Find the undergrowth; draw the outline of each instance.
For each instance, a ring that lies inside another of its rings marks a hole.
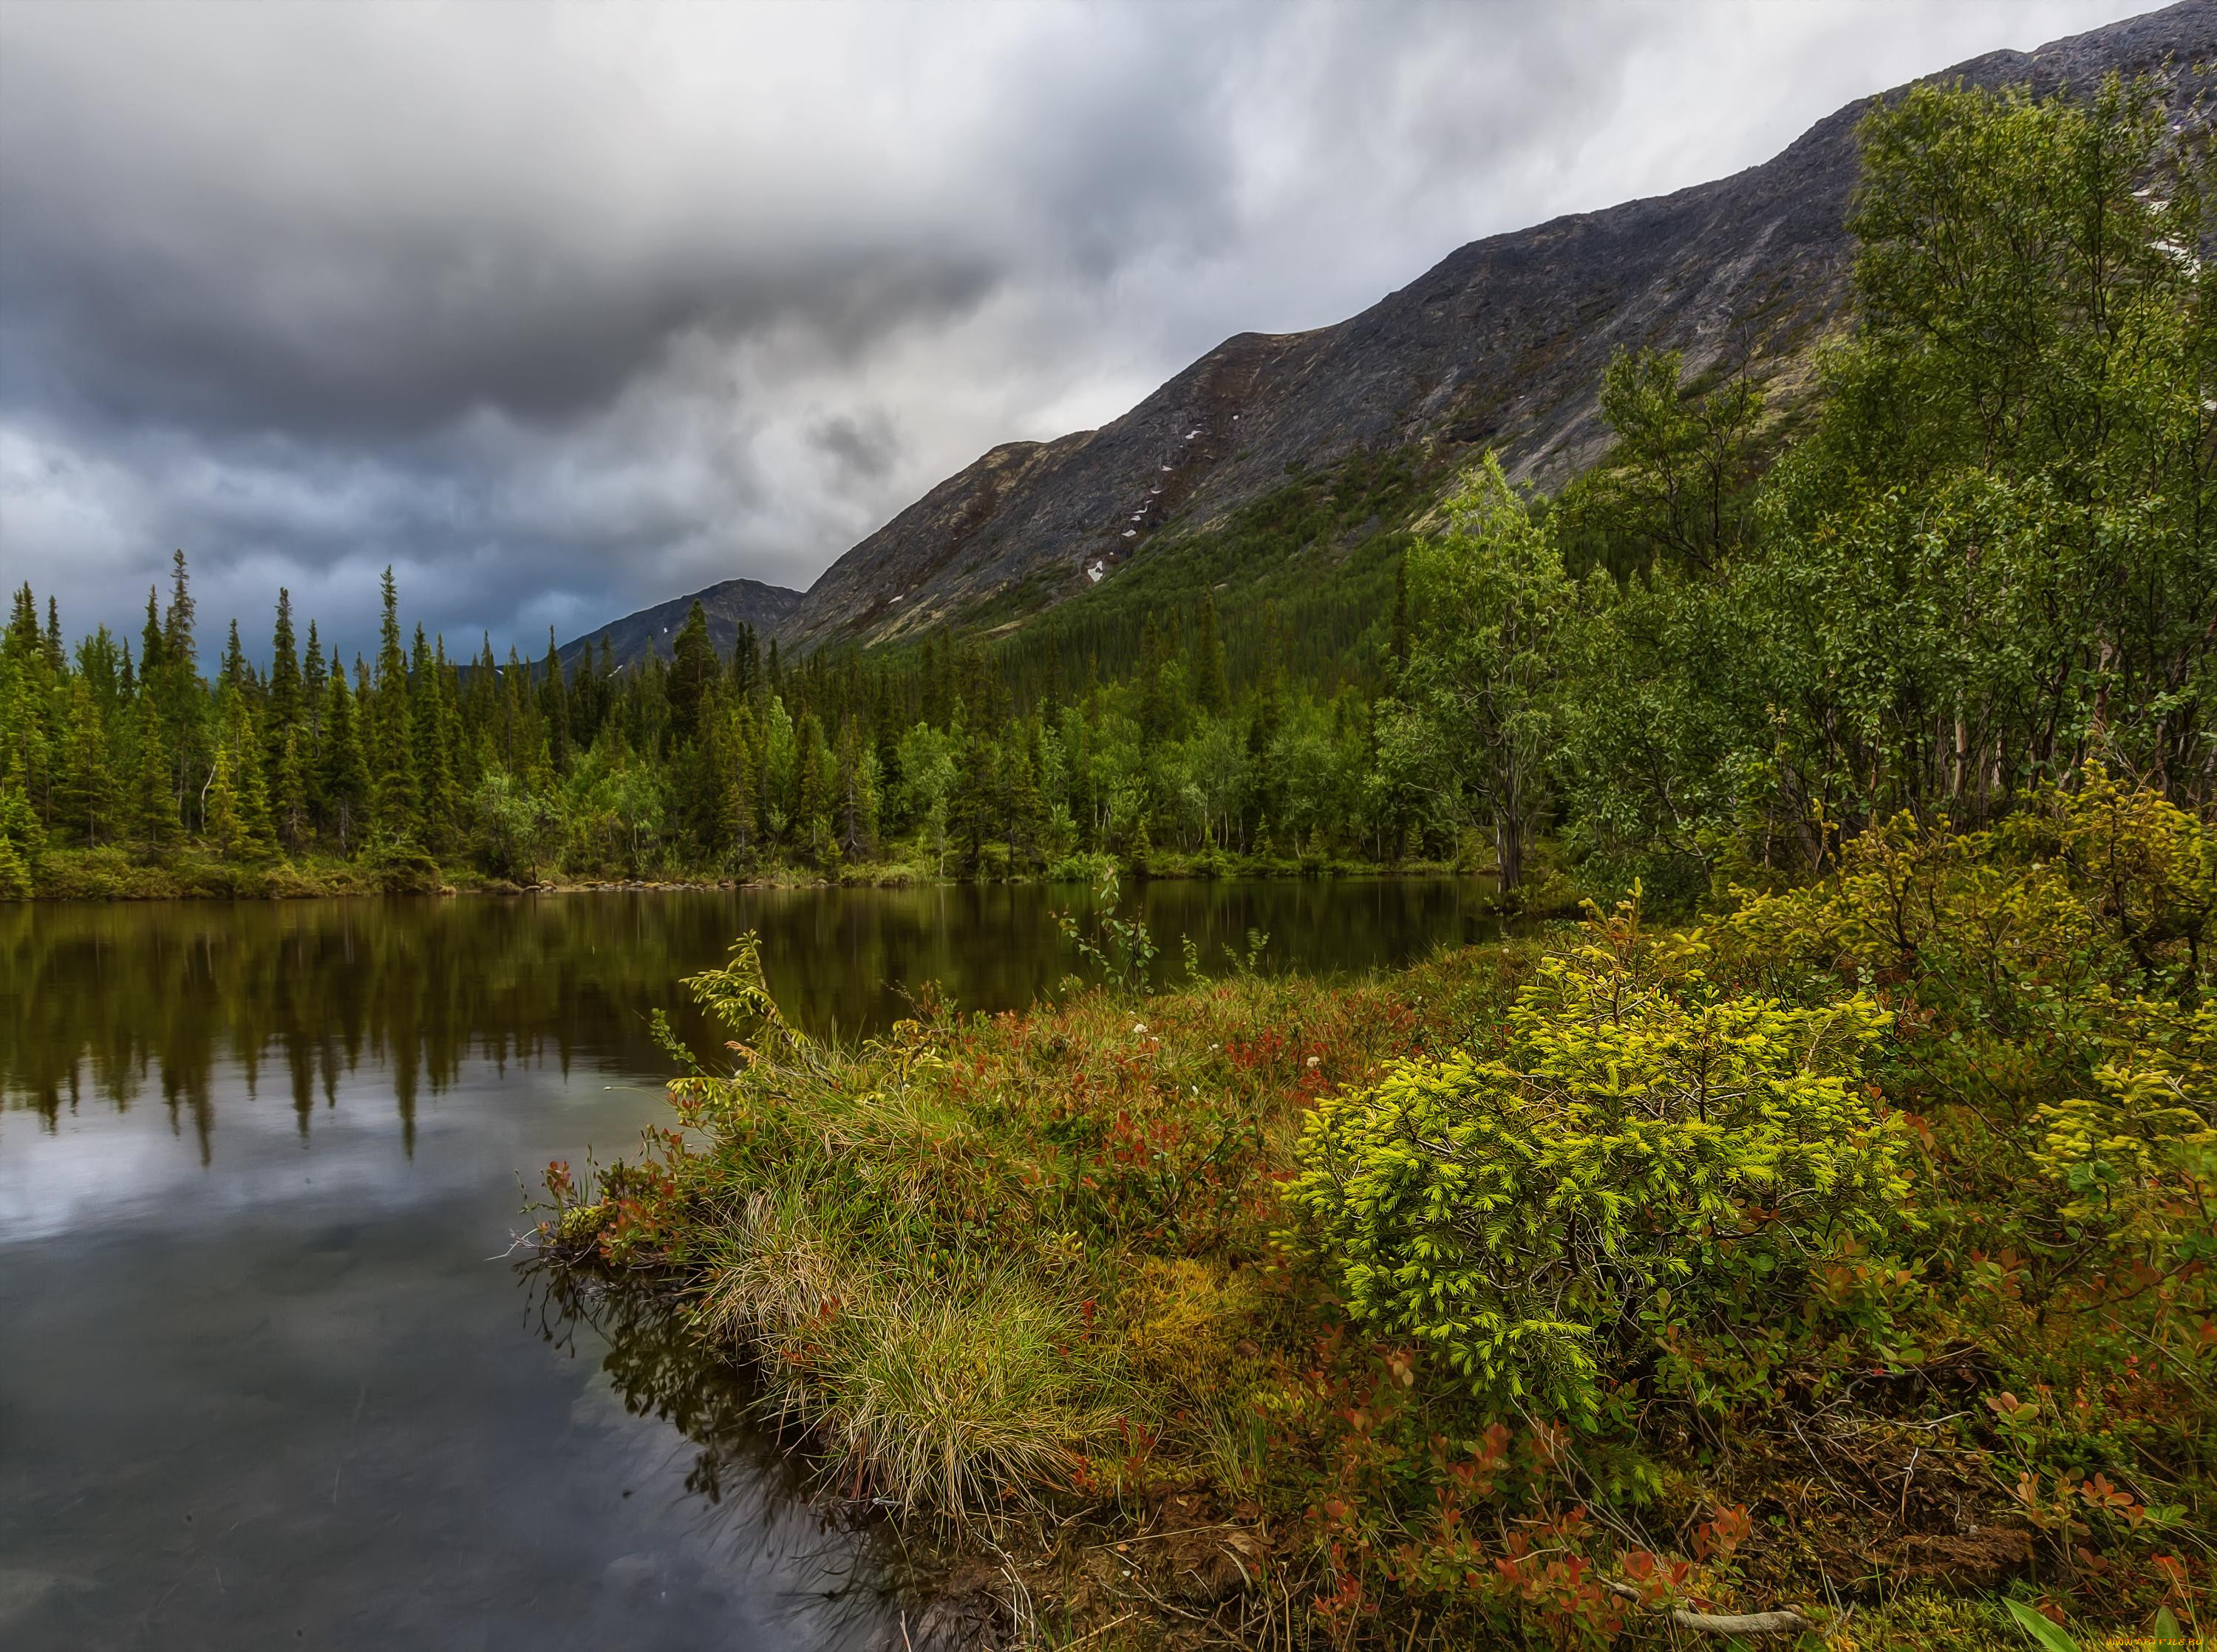
[[[989,1600],[966,1633],[1038,1643],[1641,1645],[1728,1630],[1856,1647],[2022,1645],[2007,1602],[2092,1635],[2211,1621],[2212,1175],[2217,1173],[2217,1014],[2207,978],[2217,843],[2196,821],[2094,770],[1989,833],[1899,821],[1841,847],[1837,876],[1806,891],[1732,897],[1700,928],[1652,934],[1630,903],[1553,942],[1461,950],[1352,987],[1247,972],[1164,993],[1093,987],[1015,1014],[968,1016],[929,999],[883,1039],[834,1046],[792,1029],[763,989],[752,942],[689,988],[731,1032],[713,1068],[677,1048],[676,1120],[639,1160],[582,1177],[553,1166],[543,1254],[560,1269],[670,1304],[705,1359],[743,1366],[828,1494],[881,1507],[946,1556],[948,1586]]]

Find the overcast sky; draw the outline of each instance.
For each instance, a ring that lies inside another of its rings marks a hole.
[[[1997,47],[2027,48],[2152,7],[2127,0],[1552,4],[665,6],[7,3],[0,6],[0,576],[59,595],[67,630],[134,626],[147,583],[184,547],[210,627],[237,613],[258,650],[278,585],[352,650],[370,634],[379,569],[395,564],[406,612],[472,650],[481,629],[529,649],[738,574],[802,587],[849,546],[992,443],[1097,425],[1231,332],[1306,329],[1355,313],[1470,238],[1696,182],[1762,161],[1848,100]]]

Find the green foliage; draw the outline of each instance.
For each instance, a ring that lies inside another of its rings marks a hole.
[[[1573,619],[1578,591],[1565,572],[1556,543],[1512,490],[1495,456],[1489,453],[1462,490],[1447,500],[1448,532],[1418,540],[1407,555],[1412,624],[1406,664],[1393,699],[1381,706],[1378,730],[1380,770],[1388,783],[1428,796],[1451,823],[1482,821],[1492,833],[1502,888],[1514,891],[1522,881],[1524,851],[1545,806],[1546,765],[1555,743],[1554,692],[1564,656],[1563,632]]]
[[[1289,1188],[1358,1319],[1430,1347],[1480,1392],[1595,1424],[1609,1374],[1652,1353],[1687,1328],[1723,1315],[1751,1322],[1796,1304],[1813,1269],[1851,1242],[1880,1235],[1906,1193],[1901,1126],[1874,1105],[1861,1082],[1861,1057],[1890,1019],[1866,997],[1809,1009],[1726,992],[1641,934],[1635,908],[1590,922],[1584,946],[1545,959],[1510,1014],[1508,1050],[1495,1058],[1468,1051],[1399,1065],[1371,1088],[1323,1102],[1301,1144],[1302,1174]]]
[[[1105,982],[1116,992],[1129,996],[1144,996],[1152,989],[1153,963],[1159,951],[1144,919],[1117,915],[1118,880],[1113,864],[1105,871],[1097,894],[1094,935],[1088,937],[1078,919],[1069,912],[1058,913],[1056,921],[1062,935],[1081,958],[1099,970]]]
[[[1824,356],[1814,419],[1759,481],[1756,461],[1784,441],[1738,378],[1691,378],[1670,357],[1628,356],[1611,369],[1603,399],[1619,442],[1595,473],[1569,488],[1553,520],[1572,561],[1609,570],[1618,592],[1575,650],[1556,769],[1571,844],[1603,884],[1643,873],[1693,897],[1717,878],[1773,882],[1824,872],[1832,841],[1904,810],[1977,823],[1998,817],[2092,757],[2110,755],[2179,801],[2209,802],[2202,705],[2217,580],[2208,447],[2217,387],[2212,274],[2201,265],[2212,160],[2201,128],[2171,129],[2157,85],[2112,83],[2088,100],[1924,86],[1873,110],[1861,128],[1865,167],[1850,225],[1858,238],[1855,332]]]
[[[1290,471],[1283,484],[1210,522],[1179,515],[1180,477],[1164,482],[1164,517],[1098,585],[1036,613],[1045,586],[895,647],[784,659],[749,632],[723,654],[693,613],[665,651],[620,669],[604,648],[572,660],[450,659],[440,638],[404,649],[397,589],[385,580],[372,664],[296,655],[289,597],[280,592],[265,675],[234,633],[212,683],[199,673],[196,612],[182,556],[132,650],[102,632],[65,656],[56,615],[19,590],[0,649],[0,773],[59,843],[128,844],[147,859],[386,854],[398,846],[492,876],[703,877],[796,867],[842,877],[876,862],[991,879],[1114,861],[1162,872],[1312,876],[1355,865],[1486,865],[1540,908],[1587,892],[1643,886],[1652,909],[1689,910],[1734,885],[1775,890],[1833,871],[1840,843],[1900,812],[1985,827],[2102,759],[2189,809],[2213,803],[2202,699],[2217,629],[2217,511],[2208,462],[2217,366],[2204,245],[2210,153],[2202,127],[2170,123],[2153,82],[2078,99],[1921,87],[1865,120],[1852,330],[1824,353],[1807,396],[1726,355],[1627,352],[1596,387],[1615,444],[1552,502],[1521,496],[1491,455],[1458,477],[1445,448],[1381,446]]]

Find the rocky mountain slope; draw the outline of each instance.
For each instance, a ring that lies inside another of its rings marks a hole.
[[[1680,349],[1690,371],[1745,370],[1786,404],[1808,380],[1813,346],[1840,317],[1853,249],[1843,224],[1858,168],[1853,133],[1868,99],[1829,115],[1770,161],[1722,180],[1469,243],[1362,313],[1335,325],[1291,335],[1239,334],[1211,350],[1127,414],[1096,430],[996,447],[851,548],[805,595],[740,578],[699,593],[720,648],[744,621],[794,649],[894,640],[962,617],[1021,586],[1024,610],[1053,605],[1109,578],[1166,528],[1189,533],[1284,484],[1290,468],[1327,465],[1359,450],[1415,449],[1438,464],[1496,447],[1517,478],[1547,486],[1578,471],[1606,445],[1596,396],[1606,361],[1627,346]],[[1933,77],[1985,85],[2090,86],[2110,71],[2169,74],[2183,93],[2202,81],[2188,66],[2217,63],[2217,0],[2182,3],[2027,52],[1991,52]],[[561,647],[565,664],[606,632],[620,662],[666,648],[695,596],[639,611]]]
[[[1774,159],[1724,180],[1472,243],[1358,317],[1304,334],[1235,336],[1202,357],[1126,415],[1096,430],[995,447],[856,546],[823,575],[780,626],[787,647],[886,640],[926,629],[1022,583],[1036,605],[1077,595],[1114,573],[1167,523],[1191,529],[1284,483],[1289,465],[1324,465],[1360,448],[1412,445],[1442,460],[1494,445],[1520,477],[1547,484],[1578,468],[1604,444],[1595,395],[1604,363],[1621,346],[1678,348],[1692,369],[1742,365],[1787,399],[1806,377],[1812,346],[1838,317],[1852,251],[1842,223],[1857,170],[1853,128],[1868,104],[1859,101],[1821,121]],[[2217,59],[2217,0],[2190,0],[2028,53],[1996,52],[1943,72],[1977,83],[2090,84],[2113,69],[2130,74]]]
[[[640,610],[560,645],[558,651],[565,670],[573,670],[588,647],[598,660],[601,638],[607,637],[614,659],[620,664],[637,663],[652,651],[670,658],[672,640],[695,600],[703,605],[710,633],[719,650],[728,653],[742,625],[750,625],[766,640],[789,618],[803,599],[800,592],[744,578],[729,580],[695,594]]]

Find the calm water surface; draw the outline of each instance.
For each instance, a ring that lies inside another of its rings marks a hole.
[[[877,1031],[905,1010],[905,992],[930,979],[973,1008],[1021,1006],[1071,969],[1051,915],[1085,891],[1034,889],[680,893],[286,903],[0,907],[0,1643],[9,1648],[833,1648],[896,1643],[866,1544],[821,1524],[739,1419],[743,1399],[670,1352],[653,1328],[597,1326],[563,1316],[503,1259],[522,1218],[519,1187],[551,1158],[622,1152],[664,1107],[647,1014],[678,1003],[676,977],[718,961],[738,933],[757,929],[780,1002],[811,1030]],[[1260,927],[1278,964],[1355,971],[1492,934],[1476,885],[1354,882],[1323,885],[1152,885],[1139,896],[1169,959],[1188,934],[1213,958]]]

